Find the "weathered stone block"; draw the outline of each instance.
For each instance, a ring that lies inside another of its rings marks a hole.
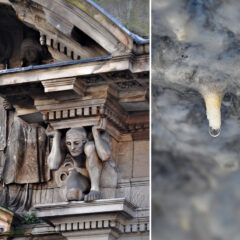
[[[130,201],[131,192],[130,181],[129,179],[121,179],[118,184],[118,187],[116,193],[116,197],[118,198],[122,198],[123,196],[126,200]]]
[[[149,206],[150,195],[149,188],[148,186],[135,186],[131,188],[131,202],[137,206],[143,208],[148,208]]]
[[[119,173],[119,178],[131,178],[132,176],[133,152],[133,142],[121,142],[119,143],[118,162],[117,162]]]
[[[134,144],[134,151],[133,170],[133,177],[144,177],[149,176],[149,141],[135,141]]]

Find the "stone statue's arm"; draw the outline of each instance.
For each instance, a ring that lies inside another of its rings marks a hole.
[[[64,160],[65,154],[63,150],[62,149],[61,143],[62,141],[62,136],[60,131],[58,130],[54,130],[56,131],[47,132],[48,137],[49,136],[53,136],[53,139],[52,148],[47,160],[49,168],[52,170],[57,170],[63,162]]]
[[[102,161],[106,161],[110,159],[111,155],[111,149],[108,143],[101,137],[100,130],[103,129],[103,126],[93,126],[92,129],[93,136],[96,148],[97,153],[99,157]]]
[[[3,101],[3,106],[5,110],[13,110],[13,106],[5,99]]]

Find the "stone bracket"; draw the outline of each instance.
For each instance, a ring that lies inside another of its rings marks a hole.
[[[57,129],[69,128],[66,126],[78,125],[78,127],[83,126],[91,126],[96,125],[101,118],[105,118],[111,122],[114,125],[121,131],[127,131],[126,124],[127,115],[121,108],[118,103],[114,101],[107,98],[108,99],[102,99],[82,100],[75,102],[71,102],[67,104],[63,104],[59,103],[56,109],[56,104],[50,105],[45,105],[39,106],[41,105],[36,106],[39,111],[43,114],[43,119],[48,122]]]
[[[80,82],[74,77],[72,78],[62,78],[58,79],[41,81],[42,84],[44,88],[44,92],[48,93],[49,92],[55,92],[72,90],[78,94],[79,96],[83,96],[84,94],[84,88]]]

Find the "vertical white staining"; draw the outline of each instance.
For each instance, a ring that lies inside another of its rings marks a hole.
[[[209,122],[209,133],[212,137],[216,137],[219,136],[221,129],[221,104],[223,95],[223,91],[206,90],[202,92],[206,107],[206,112],[207,118]]]

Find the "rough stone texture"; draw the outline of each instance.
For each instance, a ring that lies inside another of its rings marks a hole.
[[[147,0],[96,0],[94,1],[98,4],[114,17],[123,25],[136,34],[137,34],[143,37],[149,37],[149,1]]]
[[[152,170],[152,188],[153,200],[152,204],[153,222],[153,240],[161,239],[168,240],[176,239],[181,240],[223,240],[239,238],[239,216],[237,216],[239,200],[239,146],[240,142],[239,119],[240,114],[239,103],[239,75],[235,66],[239,57],[238,46],[239,42],[238,37],[239,28],[234,23],[239,17],[239,1],[229,1],[226,5],[224,1],[210,1],[171,1],[167,2],[154,0],[153,5],[153,67],[152,90],[153,95],[152,104],[152,135],[153,147]],[[225,94],[221,108],[222,118],[222,131],[219,137],[213,139],[208,133],[208,123],[203,98],[200,93],[202,88],[218,88],[226,84]],[[224,45],[218,45],[220,39],[224,39]],[[221,18],[227,13],[230,18]],[[224,33],[231,32],[231,36]],[[186,27],[187,22],[192,24]]]
[[[133,142],[120,142],[118,148],[118,162],[117,162],[119,174],[119,178],[131,178],[132,176],[132,172],[133,168],[132,164],[133,158]]]
[[[147,184],[144,186],[136,186],[132,187],[131,192],[131,202],[136,205],[142,208],[148,208],[149,206],[149,187]],[[150,183],[148,182],[147,182],[148,184]]]
[[[124,198],[133,203],[138,207],[148,209],[149,207],[150,194],[149,185],[149,177],[143,177],[145,178],[141,178],[123,179],[119,180],[117,189],[116,193],[116,197],[119,198]]]
[[[133,141],[129,142],[119,142],[118,147],[118,162],[117,160],[119,171],[120,177],[118,178],[132,178],[145,177],[149,176],[149,141]]]
[[[149,141],[134,141],[134,150],[133,169],[133,176],[134,178],[139,177],[144,177],[149,176]]]

